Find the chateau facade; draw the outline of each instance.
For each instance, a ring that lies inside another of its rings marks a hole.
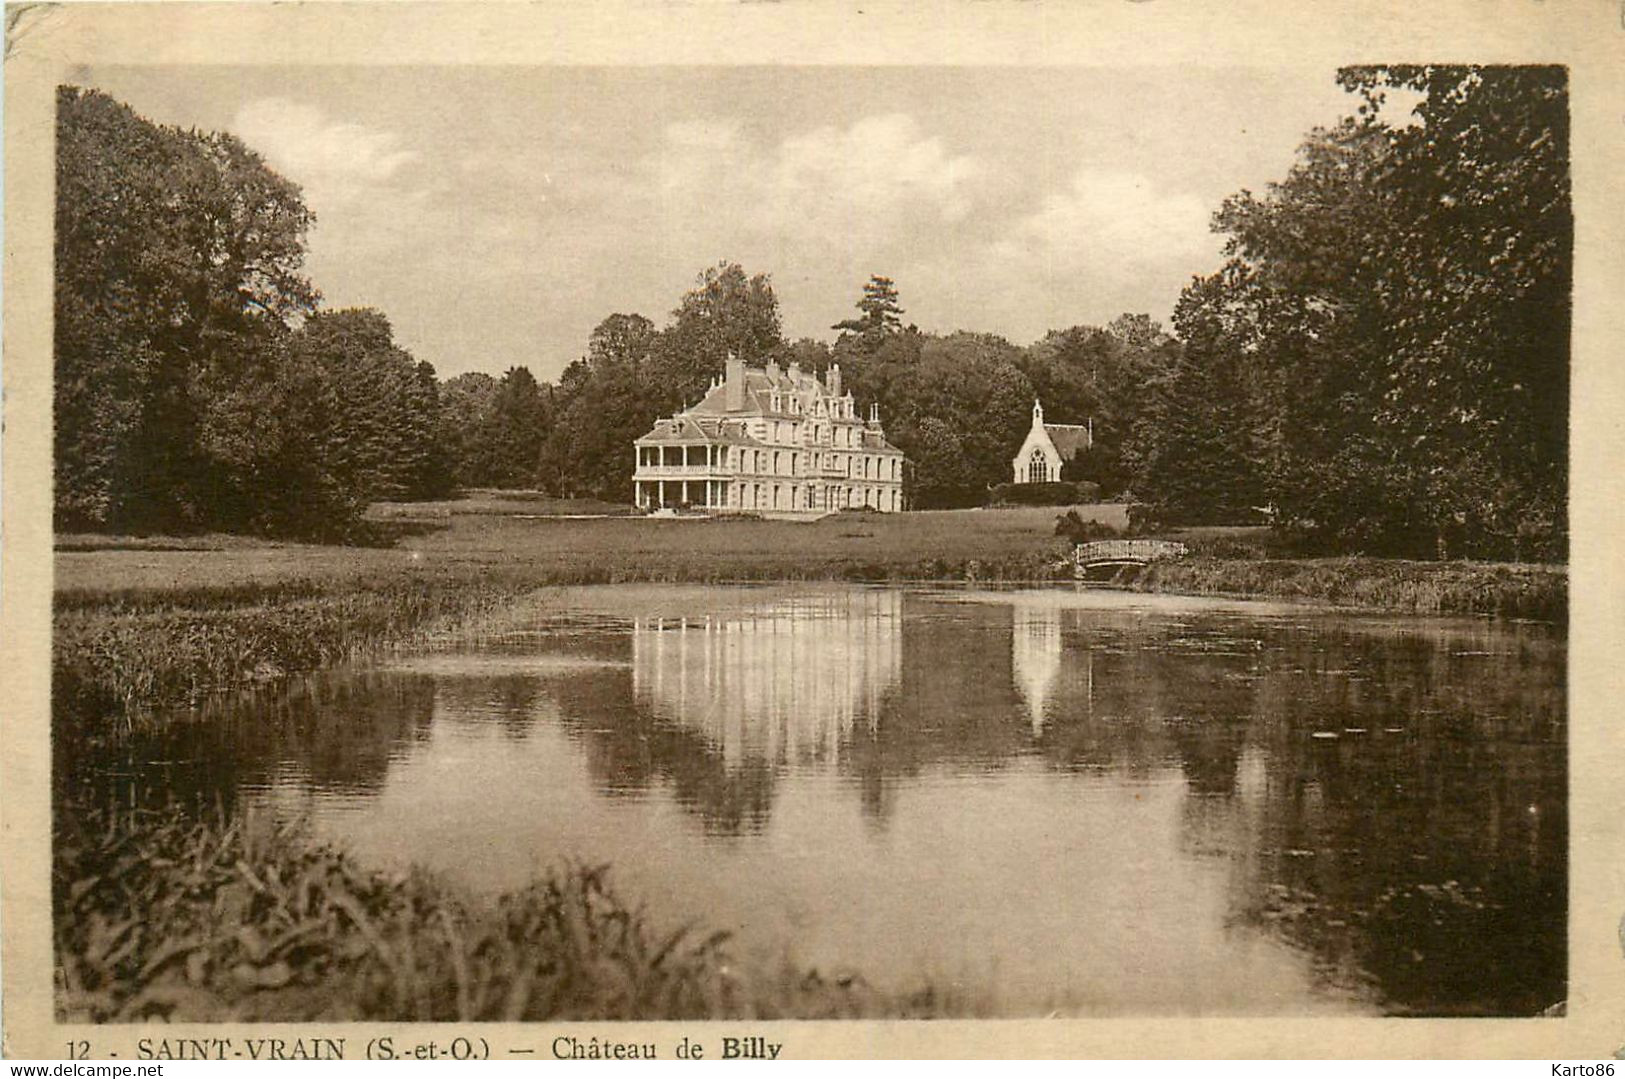
[[[792,362],[786,369],[773,362],[756,369],[730,357],[724,372],[699,403],[655,424],[652,430],[635,441],[634,501],[641,508],[688,506],[720,512],[825,512],[862,506],[889,513],[902,510],[903,453],[887,441],[875,405],[866,420],[859,416],[851,393],[843,391],[839,366],[832,364],[826,380]]]

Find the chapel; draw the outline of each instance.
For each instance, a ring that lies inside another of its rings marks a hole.
[[[1045,423],[1041,402],[1035,399],[1032,414],[1032,427],[1012,462],[1014,484],[1058,482],[1062,480],[1062,466],[1092,446],[1092,424],[1080,425]]]

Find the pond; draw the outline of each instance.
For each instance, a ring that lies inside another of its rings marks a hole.
[[[734,948],[751,961],[857,973],[879,987],[953,986],[996,1015],[1533,1014],[1565,998],[1567,877],[1565,636],[1549,626],[1358,615],[1289,606],[1131,595],[1103,590],[986,591],[912,588],[620,586],[545,592],[480,634],[376,668],[323,672],[274,695],[236,699],[121,750],[129,760],[96,776],[303,819],[374,866],[422,866],[480,893],[497,894],[564,860],[610,864],[615,887],[671,927],[691,919],[734,933]]]

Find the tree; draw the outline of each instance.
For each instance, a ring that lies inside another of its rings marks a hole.
[[[1032,387],[1017,364],[1021,351],[997,336],[960,333],[944,338],[910,334],[899,335],[898,342],[916,338],[917,353],[898,345],[895,365],[871,366],[864,389],[880,407],[890,439],[914,461],[914,504],[921,507],[977,504],[985,498],[988,487],[1009,477],[1009,463],[1030,422]],[[952,440],[951,453],[944,438]]]
[[[898,303],[899,295],[891,278],[874,274],[863,287],[863,294],[856,305],[861,313],[860,318],[844,320],[833,325],[833,329],[865,336],[882,336],[903,331],[901,316],[905,312]]]
[[[1125,313],[1112,320],[1104,331],[1128,348],[1145,350],[1152,348],[1166,341],[1168,336],[1159,324],[1146,313]]]
[[[626,502],[631,496],[634,440],[649,430],[657,416],[643,373],[631,366],[613,366],[591,372],[573,392],[559,414],[542,454],[544,483],[555,493],[567,497],[593,497],[609,501]]]
[[[389,319],[374,308],[316,312],[289,338],[289,356],[311,362],[323,375],[325,399],[322,433],[324,459],[337,479],[362,499],[436,497],[449,491],[452,469],[441,437],[439,387],[431,365],[417,362],[394,342]]]
[[[221,437],[247,401],[275,410],[267,395],[286,385],[274,372],[289,323],[313,309],[318,294],[301,273],[305,234],[314,220],[297,187],[268,169],[257,155],[233,137],[153,125],[103,93],[64,86],[58,91],[55,268],[55,414],[56,518],[59,527],[156,528],[241,527],[244,508],[258,503],[242,485],[258,483],[250,461],[274,458],[285,449],[271,442],[249,445],[246,438],[276,439],[283,429],[267,421],[238,428],[229,440]]]
[[[714,376],[721,373],[730,354],[749,363],[763,363],[784,345],[777,299],[767,274],[748,276],[738,263],[722,262],[703,271],[672,313],[673,322],[660,337],[655,376],[651,381],[660,395],[660,412],[670,412],[698,398]]]
[[[832,360],[831,348],[825,343],[812,338],[803,337],[787,344],[780,349],[777,358],[781,365],[787,367],[793,362],[806,371],[824,371]]]
[[[1242,270],[1235,267],[1192,283],[1180,297],[1173,321],[1185,345],[1171,369],[1150,385],[1151,401],[1143,420],[1156,436],[1149,441],[1141,472],[1141,498],[1155,506],[1160,520],[1199,524],[1243,523],[1256,518],[1252,508],[1263,504],[1267,488],[1259,395],[1251,376],[1254,353],[1246,319],[1238,320],[1227,305],[1241,286],[1233,279]]]
[[[497,379],[483,372],[469,372],[446,381],[440,385],[439,440],[446,452],[454,485],[461,487],[488,486],[492,484],[488,449],[498,387]]]
[[[1569,170],[1569,124],[1566,68],[1531,66],[1509,67],[1409,66],[1352,68],[1339,73],[1343,86],[1357,93],[1392,145],[1379,178],[1392,204],[1389,256],[1394,348],[1383,358],[1382,377],[1390,387],[1381,416],[1423,472],[1437,542],[1446,552],[1561,557],[1567,516],[1568,415],[1573,233]],[[1397,88],[1423,94],[1414,124],[1395,128],[1380,119],[1386,91]]]
[[[1565,72],[1560,68],[1383,67],[1346,69],[1339,81],[1362,99],[1355,116],[1309,134],[1289,175],[1260,197],[1244,191],[1226,201],[1214,222],[1228,238],[1223,304],[1253,337],[1252,391],[1275,420],[1265,456],[1270,491],[1284,522],[1334,548],[1416,556],[1561,557],[1566,527],[1567,386],[1572,246]],[[1397,124],[1385,113],[1386,92],[1397,87],[1420,94],[1413,123]]]
[[[1090,423],[1093,434],[1092,446],[1064,468],[1063,479],[1095,482],[1105,497],[1116,497],[1130,487],[1143,462],[1144,448],[1136,439],[1146,431],[1145,417],[1152,400],[1151,388],[1166,376],[1179,355],[1180,345],[1146,314],[1124,314],[1105,327],[1079,326],[1052,332],[1025,350],[1020,364],[1053,422]]]
[[[595,327],[589,338],[587,362],[592,369],[599,369],[607,365],[624,365],[640,369],[652,357],[658,338],[658,332],[652,322],[642,315],[615,313],[606,318]]]
[[[613,314],[598,325],[589,339],[588,356],[567,368],[560,380],[558,416],[541,454],[540,480],[550,491],[568,497],[590,496],[612,501],[626,501],[631,491],[632,442],[650,428],[662,409],[657,362],[662,338],[648,319],[640,315]]]
[[[493,403],[488,447],[489,463],[486,475],[489,482],[502,488],[523,488],[533,486],[537,481],[542,449],[551,426],[551,409],[543,390],[527,367],[520,366],[507,369],[498,385]]]
[[[979,504],[986,496],[985,483],[974,463],[965,454],[957,432],[944,420],[929,416],[922,420],[909,441],[914,480],[911,495],[915,504],[922,508],[955,507]]]

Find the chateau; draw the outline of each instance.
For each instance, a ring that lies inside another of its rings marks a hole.
[[[1055,482],[1062,478],[1063,465],[1092,446],[1092,426],[1081,425],[1045,424],[1041,402],[1034,400],[1032,427],[1013,460],[1013,482],[1017,484]]]
[[[839,366],[832,363],[826,380],[792,362],[786,369],[773,362],[756,369],[730,357],[723,374],[697,404],[655,424],[653,429],[635,442],[634,499],[643,508],[686,506],[721,512],[771,511],[824,512],[861,506],[891,513],[902,509],[903,453],[887,441],[875,405],[866,420],[859,416],[851,393],[843,391]]]

